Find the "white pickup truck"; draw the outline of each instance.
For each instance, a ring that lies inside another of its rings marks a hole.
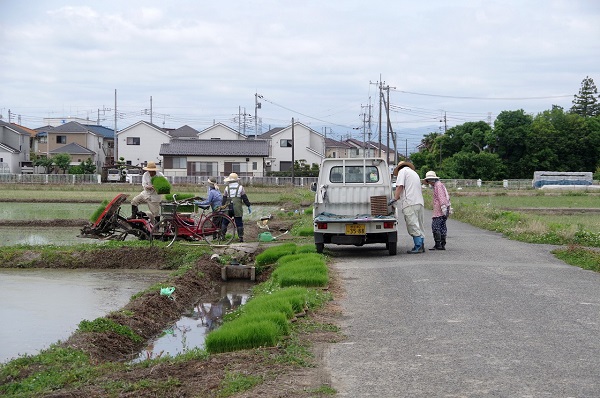
[[[375,243],[384,243],[390,255],[397,255],[397,218],[393,207],[387,205],[392,196],[391,176],[386,161],[381,158],[327,158],[321,165],[318,182],[311,187],[316,194],[313,208],[314,226],[314,238],[317,252],[322,254],[325,244],[350,245],[360,246]]]

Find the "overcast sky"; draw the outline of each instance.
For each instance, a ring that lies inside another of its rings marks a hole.
[[[413,148],[423,136],[410,128],[437,129],[445,113],[448,127],[470,121],[494,119],[501,111],[522,109],[534,115],[557,105],[568,109],[587,75],[600,85],[600,0],[472,0],[370,0],[307,0],[299,2],[275,0],[240,1],[68,0],[0,0],[0,115],[7,122],[9,109],[13,120],[33,129],[44,125],[43,118],[73,116],[97,120],[99,108],[105,127],[114,127],[115,90],[117,90],[118,128],[124,128],[140,120],[147,120],[152,97],[153,123],[174,129],[186,124],[200,131],[218,121],[235,127],[240,108],[248,115],[249,129],[254,128],[255,94],[263,96],[258,114],[263,129],[289,125],[292,118],[337,139],[348,134],[362,140],[364,120],[371,103],[372,131],[376,134],[379,115],[379,81],[389,88],[390,117],[400,142],[408,140]]]

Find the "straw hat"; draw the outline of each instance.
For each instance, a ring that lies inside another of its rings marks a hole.
[[[224,179],[224,182],[228,182],[237,181],[239,180],[238,174],[236,173],[231,173],[229,176]]]
[[[439,180],[440,178],[436,175],[435,171],[428,171],[424,179],[425,181],[434,180]]]
[[[211,177],[206,181],[207,184],[212,185],[216,185],[217,183],[215,178]]]
[[[143,167],[143,170],[148,171],[157,171],[158,169],[154,161],[148,161],[146,167]]]
[[[400,169],[401,169],[404,167],[408,167],[412,169],[413,170],[415,170],[415,168],[413,164],[411,162],[407,161],[400,161],[394,170],[393,173],[394,176],[397,176]]]

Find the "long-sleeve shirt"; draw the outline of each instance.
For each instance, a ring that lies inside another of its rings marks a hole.
[[[208,197],[204,200],[200,202],[197,203],[200,205],[209,205],[210,203],[211,208],[213,211],[218,207],[222,206],[223,198],[221,192],[217,189],[213,188],[209,188]]]
[[[450,199],[445,186],[442,182],[438,180],[434,183],[433,188],[433,217],[439,217],[447,215],[442,209],[443,206],[446,210],[450,205]]]

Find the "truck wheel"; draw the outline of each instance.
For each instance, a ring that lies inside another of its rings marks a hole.
[[[387,242],[386,245],[388,249],[389,253],[389,255],[396,255],[397,253],[397,242]]]
[[[315,244],[316,248],[316,252],[319,253],[323,253],[324,247],[324,243],[317,243]]]

